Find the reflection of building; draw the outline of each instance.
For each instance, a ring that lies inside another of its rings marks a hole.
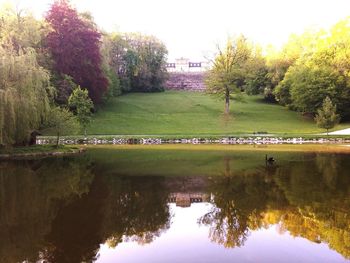
[[[192,203],[210,202],[210,195],[203,193],[172,193],[169,195],[168,202],[171,203],[176,203],[176,206],[183,207],[190,207]]]
[[[175,59],[175,63],[167,63],[166,66],[168,72],[201,72],[206,71],[207,63],[205,62],[197,62],[199,61],[194,62],[189,60],[190,59],[184,58],[183,57],[181,58]]]

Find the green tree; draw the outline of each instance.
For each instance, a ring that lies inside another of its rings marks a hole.
[[[167,72],[165,67],[166,63],[167,50],[165,45],[155,37],[146,35],[132,33],[122,34],[113,33],[109,35],[105,35],[102,47],[102,55],[103,53],[105,67],[110,81],[110,87],[116,91],[112,93],[119,96],[120,90],[127,92],[131,91],[144,92],[148,92],[163,91],[167,76]]]
[[[46,126],[48,131],[52,131],[57,137],[56,142],[56,147],[58,147],[59,143],[60,136],[63,135],[70,135],[76,133],[79,129],[79,123],[75,116],[68,109],[57,107],[53,107],[50,112],[49,117],[46,123]]]
[[[39,128],[47,116],[49,109],[49,101],[52,94],[52,88],[49,81],[50,76],[49,72],[40,66],[38,62],[41,38],[43,31],[42,23],[38,22],[34,17],[23,12],[16,13],[10,8],[1,8],[0,11],[0,145],[12,145],[27,144],[31,133]]]
[[[327,96],[323,102],[322,108],[319,109],[315,118],[315,120],[318,126],[327,130],[327,134],[328,136],[329,129],[333,128],[336,124],[338,124],[340,120],[340,116],[336,113],[336,105],[333,105],[331,99]]]
[[[350,65],[349,61],[350,55],[350,25],[349,27],[350,17],[339,22],[328,31],[321,30],[317,32],[313,32],[307,31],[300,36],[292,36],[282,52],[277,56],[277,60],[269,59],[271,86],[276,87],[273,92],[278,102],[295,110],[314,113],[320,108],[325,97],[329,96],[336,105],[339,113],[343,120],[350,119]]]
[[[263,94],[268,83],[268,79],[267,75],[268,73],[268,69],[266,65],[266,59],[263,57],[261,48],[259,46],[255,46],[252,51],[251,55],[245,66],[246,73],[244,76],[244,89],[247,94],[252,95]]]
[[[0,6],[0,40],[3,47],[12,47],[18,54],[22,49],[29,48],[34,48],[38,54],[42,46],[42,39],[48,31],[48,29],[43,22],[38,20],[30,13],[23,10],[16,11],[11,5]]]
[[[240,93],[239,85],[245,73],[245,64],[249,58],[251,53],[251,50],[245,37],[241,36],[233,40],[228,39],[225,49],[223,50],[218,46],[218,54],[214,59],[212,68],[209,71],[206,79],[207,93],[215,95],[225,100],[225,113],[229,114],[230,105],[230,101],[232,98],[232,94],[236,93],[236,94]]]
[[[81,89],[79,85],[73,92],[70,96],[68,100],[68,106],[73,109],[73,110],[77,117],[77,119],[82,127],[83,127],[85,136],[86,136],[86,128],[89,123],[90,123],[91,119],[91,110],[92,110],[94,106],[92,101],[89,97],[88,92],[89,91],[85,89]]]
[[[32,49],[21,50],[18,55],[11,49],[3,49],[0,44],[0,144],[6,145],[21,144],[27,144],[31,133],[35,130],[39,129],[46,117],[49,111],[49,96],[51,88],[49,81],[49,73],[44,69],[38,65],[36,52]]]

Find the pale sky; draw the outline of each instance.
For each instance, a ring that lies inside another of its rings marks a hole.
[[[107,31],[138,32],[154,35],[165,43],[169,51],[169,62],[178,57],[186,57],[194,61],[203,60],[203,56],[214,52],[216,44],[225,41],[229,35],[237,35],[242,33],[251,40],[262,45],[271,44],[278,47],[288,40],[290,33],[300,33],[309,28],[327,28],[342,19],[350,15],[350,0],[201,0],[101,0],[70,0],[79,11],[90,11],[99,27]],[[11,2],[22,8],[29,8],[38,16],[42,16],[48,9],[53,0],[0,0],[0,3]]]

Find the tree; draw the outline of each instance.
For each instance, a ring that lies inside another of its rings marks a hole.
[[[86,14],[79,16],[76,10],[70,6],[69,2],[64,0],[54,2],[47,14],[46,19],[52,29],[46,38],[47,47],[52,57],[54,71],[59,75],[65,74],[71,76],[74,82],[88,89],[90,97],[95,103],[99,103],[108,86],[108,81],[103,72],[102,67],[102,58],[100,50],[100,41],[101,35],[98,31],[95,25]]]
[[[215,95],[225,99],[225,113],[229,114],[230,101],[232,98],[232,93],[240,93],[239,83],[242,79],[245,73],[244,66],[250,56],[251,51],[247,43],[247,40],[242,36],[241,36],[234,40],[229,39],[224,50],[222,50],[218,46],[218,54],[214,60],[212,69],[209,71],[206,79],[207,93]]]
[[[29,142],[30,134],[35,130],[39,129],[42,123],[47,116],[49,109],[49,102],[52,95],[52,88],[49,81],[50,77],[50,73],[38,64],[38,50],[40,50],[41,37],[44,30],[41,22],[37,21],[34,17],[23,12],[16,12],[10,8],[5,8],[0,10],[0,145],[10,146],[13,145],[25,145]]]
[[[46,127],[48,131],[52,131],[57,137],[56,142],[56,147],[58,147],[59,143],[60,136],[63,135],[75,133],[79,130],[79,123],[73,113],[68,110],[68,109],[58,107],[54,107],[50,110],[49,117],[46,123]]]
[[[104,33],[103,38],[103,42],[101,48],[103,59],[103,68],[106,75],[108,79],[109,85],[108,93],[106,95],[107,99],[111,97],[115,97],[121,95],[124,90],[129,90],[129,87],[124,88],[121,81],[122,77],[123,70],[125,64],[124,57],[127,48],[127,44],[125,40],[122,35],[113,33],[112,34]]]
[[[263,94],[268,83],[268,79],[267,75],[268,73],[268,69],[266,65],[266,59],[263,57],[261,47],[255,46],[252,51],[250,57],[246,63],[245,68],[246,73],[244,76],[244,90],[247,94],[252,95]]]
[[[323,102],[322,108],[319,109],[315,118],[315,120],[318,126],[327,130],[327,134],[328,136],[329,129],[333,128],[336,124],[338,124],[340,120],[340,116],[336,113],[336,105],[333,105],[331,99],[327,96]]]
[[[329,96],[336,105],[341,118],[344,120],[350,119],[350,65],[349,61],[350,55],[350,26],[349,28],[350,17],[339,22],[328,31],[321,30],[316,32],[307,31],[300,36],[292,36],[282,52],[277,56],[277,60],[272,59],[268,60],[271,69],[269,74],[271,81],[272,87],[276,87],[273,92],[278,102],[283,105],[286,105],[293,109],[305,112],[316,113],[318,108],[320,108],[325,97]]]
[[[124,92],[136,91],[137,92],[155,92],[164,90],[165,83],[167,76],[167,72],[165,67],[166,63],[167,50],[164,44],[159,40],[153,36],[132,33],[124,34],[119,34],[115,33],[109,35],[105,33],[104,42],[102,47],[106,71],[110,81],[110,86],[117,92],[111,92],[111,94],[119,95],[120,89]]]
[[[0,33],[1,45],[4,47],[10,47],[17,53],[26,48],[33,48],[38,53],[42,46],[41,44],[43,36],[47,33],[47,28],[42,21],[37,20],[33,15],[23,10],[15,11],[13,7],[9,6],[1,7],[0,14]]]
[[[85,136],[86,136],[86,128],[89,123],[90,123],[91,119],[91,111],[93,108],[93,103],[91,99],[89,98],[88,94],[88,90],[84,89],[81,89],[79,85],[73,92],[70,96],[68,100],[68,106],[73,109],[73,110],[77,117],[77,119],[82,127],[83,127]]]
[[[24,145],[28,143],[30,135],[33,131],[39,129],[42,123],[46,118],[49,111],[49,96],[51,88],[49,81],[49,73],[37,64],[36,52],[32,49],[23,50],[18,53],[10,49],[5,50],[0,46],[0,144],[5,145]]]

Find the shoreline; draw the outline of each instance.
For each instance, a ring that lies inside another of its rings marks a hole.
[[[5,160],[29,159],[40,157],[55,157],[64,156],[75,155],[80,154],[85,152],[87,150],[84,148],[79,148],[75,149],[71,148],[69,149],[65,149],[70,151],[59,151],[59,149],[54,149],[51,151],[40,151],[36,152],[16,153],[0,153],[0,161]]]
[[[299,136],[293,137],[284,137],[264,135],[256,136],[241,136],[233,137],[235,136],[203,137],[158,137],[152,136],[136,137],[107,136],[71,137],[60,138],[60,144],[63,145],[135,145],[150,145],[173,144],[183,144],[226,145],[259,145],[298,144],[345,144],[350,143],[350,139],[349,136],[343,137],[318,137],[320,136],[304,137]],[[45,145],[52,144],[55,139],[54,137],[46,136],[37,137],[36,145]]]

